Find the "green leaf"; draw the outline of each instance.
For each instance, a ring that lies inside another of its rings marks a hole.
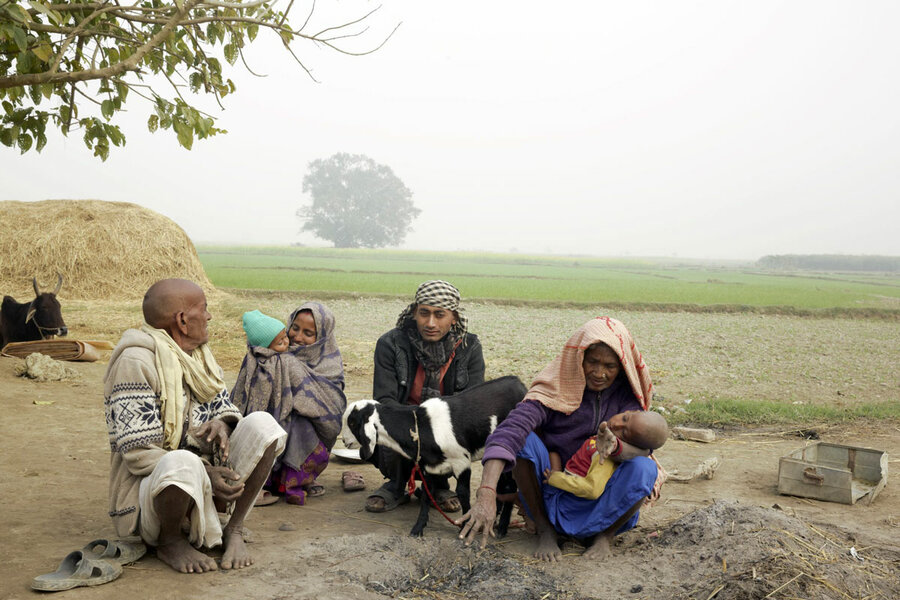
[[[104,162],[108,159],[109,153],[109,146],[107,141],[104,139],[98,141],[94,149],[94,155],[100,157]]]
[[[35,72],[36,62],[36,58],[33,53],[24,51],[19,53],[16,58],[16,69],[18,73],[25,74]]]
[[[230,43],[225,45],[223,49],[225,57],[229,64],[233,65],[236,61],[238,57],[238,51],[237,47],[233,44]]]
[[[11,147],[14,142],[11,129],[0,129],[0,143],[6,146]]]
[[[37,134],[36,139],[36,149],[39,153],[45,147],[47,142],[47,138],[45,134],[41,132]]]
[[[32,49],[32,51],[42,62],[48,63],[53,55],[52,49],[50,45],[46,43],[42,42],[40,45]]]
[[[149,117],[148,122],[148,128],[151,133],[155,133],[157,131],[159,124],[159,116],[154,114]]]
[[[21,28],[16,26],[12,26],[11,28],[14,41],[21,52],[25,52],[28,46],[27,41],[27,37],[25,31]]]
[[[12,115],[14,108],[12,104],[8,101],[2,101],[2,106],[7,115]]]
[[[14,4],[7,9],[7,12],[11,18],[18,22],[27,23],[33,22],[33,19],[26,9],[18,4]]]
[[[17,144],[19,147],[22,154],[26,152],[31,148],[33,141],[32,137],[27,133],[22,132],[17,139]]]
[[[176,132],[179,143],[185,148],[189,150],[191,149],[193,141],[193,129],[188,125],[180,121],[175,121],[173,125]]]
[[[30,0],[29,3],[35,10],[49,17],[53,16],[52,15],[52,11],[46,6],[40,2],[34,0]]]
[[[130,89],[127,84],[121,81],[116,81],[115,85],[117,93],[122,102],[126,101],[128,93]]]
[[[101,112],[104,117],[108,120],[111,118],[114,112],[115,108],[112,100],[107,99],[102,102],[101,107]]]
[[[198,137],[202,139],[208,136],[213,124],[213,118],[199,118],[197,124],[196,128],[198,133]]]
[[[247,26],[247,34],[250,41],[254,41],[257,35],[259,28],[257,24],[251,24]]]
[[[125,139],[120,130],[117,126],[108,126],[107,131],[109,138],[116,147],[120,146],[124,144]]]

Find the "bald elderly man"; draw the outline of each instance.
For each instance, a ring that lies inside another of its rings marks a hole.
[[[105,412],[111,450],[110,513],[119,536],[139,535],[148,544],[156,547],[157,558],[183,574],[215,571],[220,565],[200,549],[224,545],[221,569],[239,569],[253,564],[242,537],[242,525],[276,458],[284,448],[286,433],[268,413],[252,413],[243,418],[230,400],[221,370],[207,345],[209,313],[205,294],[197,284],[183,279],[164,279],[150,286],[142,304],[145,323],[141,328],[125,331],[110,360],[104,380]],[[216,512],[231,504],[231,516],[223,530]],[[187,518],[189,529],[181,527]]]

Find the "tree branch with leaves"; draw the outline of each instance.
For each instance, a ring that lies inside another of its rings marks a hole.
[[[214,117],[196,108],[185,97],[185,93],[212,95],[218,104],[236,89],[220,59],[233,66],[239,58],[250,73],[243,51],[263,30],[278,36],[286,49],[311,79],[312,75],[293,47],[299,43],[315,44],[346,55],[359,56],[379,50],[397,28],[378,43],[359,52],[342,47],[348,39],[360,37],[368,32],[367,22],[377,8],[357,18],[313,32],[308,31],[317,5],[313,0],[299,30],[291,28],[288,18],[295,0],[289,0],[284,10],[278,10],[279,0],[249,0],[242,2],[215,0],[147,0],[128,5],[115,0],[76,0],[60,3],[38,0],[0,0],[0,143],[27,152],[33,148],[39,151],[47,144],[46,129],[49,122],[65,135],[80,129],[86,146],[105,161],[112,146],[123,146],[126,137],[113,121],[131,93],[149,103],[151,114],[148,120],[149,130],[173,129],[181,146],[190,149],[194,141],[225,132],[216,126]]]

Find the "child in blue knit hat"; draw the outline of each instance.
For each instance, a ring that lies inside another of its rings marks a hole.
[[[284,324],[279,320],[264,314],[257,310],[243,313],[242,321],[244,330],[247,336],[248,345],[266,347],[278,353],[288,350],[289,341]]]

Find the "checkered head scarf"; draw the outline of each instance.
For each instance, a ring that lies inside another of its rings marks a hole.
[[[400,313],[397,323],[397,328],[403,329],[408,321],[413,317],[417,305],[422,304],[455,311],[457,315],[457,322],[452,326],[451,331],[455,338],[464,340],[467,329],[467,318],[463,308],[459,306],[461,297],[459,290],[448,282],[441,280],[433,280],[422,283],[418,288],[415,297],[415,301],[408,306]]]

